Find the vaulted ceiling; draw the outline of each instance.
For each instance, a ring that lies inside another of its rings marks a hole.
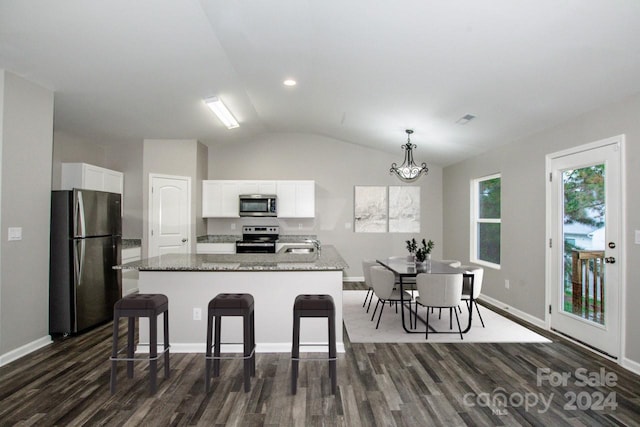
[[[416,160],[446,165],[518,139],[640,91],[640,0],[398,0],[279,0],[275,1],[187,0],[0,0],[0,67],[55,91],[55,129],[89,139],[114,143],[151,138],[195,138],[209,145],[242,142],[264,132],[293,132],[317,134],[402,155],[399,145],[406,141],[405,128],[415,129],[411,141],[418,145]],[[204,105],[203,98],[217,94],[241,122],[240,128],[227,130]],[[477,117],[467,124],[455,123],[467,113]],[[281,83],[287,78],[294,78],[298,84],[288,88]]]

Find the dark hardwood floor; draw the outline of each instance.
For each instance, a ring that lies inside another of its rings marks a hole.
[[[107,324],[81,336],[62,340],[0,368],[0,425],[90,425],[130,426],[141,425],[230,425],[253,426],[272,425],[425,426],[429,425],[552,426],[640,425],[640,377],[561,338],[536,330],[554,340],[548,344],[353,344],[345,338],[346,353],[338,355],[338,394],[331,395],[326,361],[301,362],[298,395],[290,395],[290,354],[258,354],[256,374],[249,393],[243,393],[241,360],[223,360],[220,377],[212,380],[212,393],[204,394],[204,356],[200,354],[171,354],[171,379],[165,380],[159,375],[159,390],[154,396],[149,396],[146,363],[137,363],[133,380],[127,379],[124,362],[119,368],[117,393],[111,396],[109,388],[111,325]],[[344,288],[360,289],[362,285],[347,283]]]

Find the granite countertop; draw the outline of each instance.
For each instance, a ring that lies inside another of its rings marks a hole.
[[[141,239],[127,239],[123,238],[122,241],[122,249],[141,247]]]
[[[281,252],[273,254],[169,254],[120,265],[114,269],[148,271],[239,271],[243,272],[250,271],[333,271],[347,269],[348,265],[332,245],[323,245],[320,252],[308,254],[296,254]]]

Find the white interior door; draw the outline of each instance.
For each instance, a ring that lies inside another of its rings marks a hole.
[[[191,198],[190,194],[190,177],[166,176],[150,174],[149,181],[150,192],[149,233],[149,257],[172,253],[190,253],[190,245],[189,240],[191,224],[190,217]]]
[[[621,150],[623,135],[564,152],[548,156],[550,215],[549,281],[550,323],[551,328],[580,341],[613,357],[617,357],[620,353],[621,291],[621,226]]]

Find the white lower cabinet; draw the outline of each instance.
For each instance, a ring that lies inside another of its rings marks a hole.
[[[138,291],[138,284],[139,274],[138,270],[122,270],[122,297]],[[141,247],[135,247],[133,248],[128,248],[122,249],[122,264],[141,260]]]
[[[196,254],[235,254],[235,243],[198,243],[196,246]]]

